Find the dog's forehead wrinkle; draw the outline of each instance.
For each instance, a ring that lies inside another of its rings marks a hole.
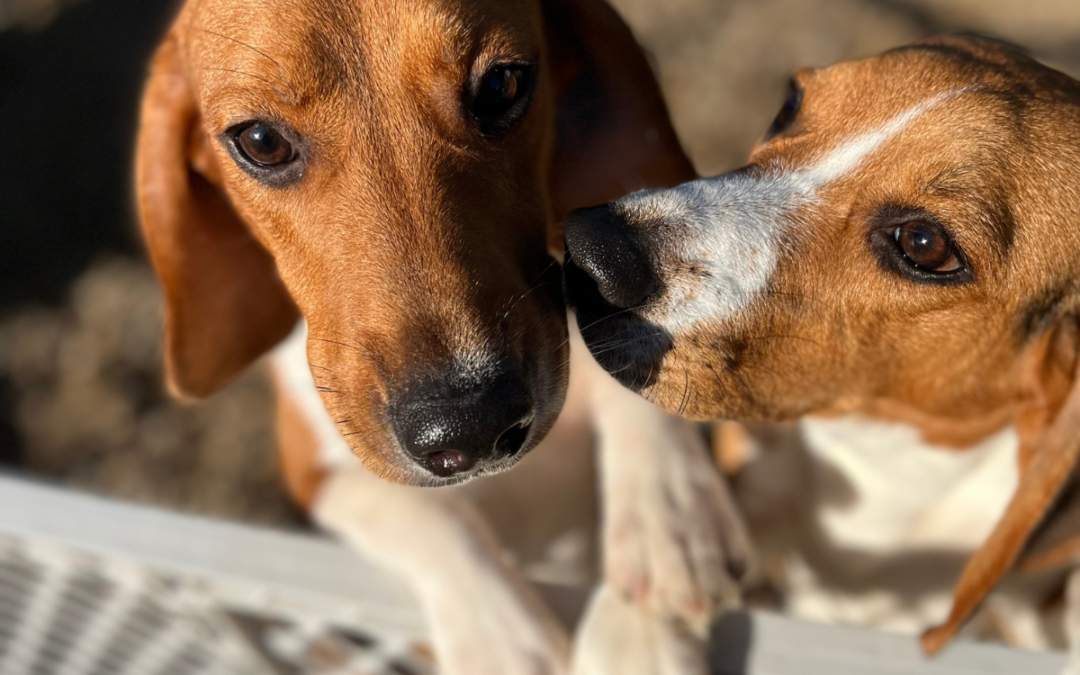
[[[263,0],[244,0],[209,11],[191,10],[188,35],[193,36],[192,45],[196,50],[194,62],[199,70],[232,72],[246,80],[257,78],[269,82],[283,104],[294,105],[304,102],[325,103],[327,98],[363,82],[368,69],[364,63],[366,56],[357,2],[280,3]],[[254,20],[262,14],[274,17],[272,21]]]

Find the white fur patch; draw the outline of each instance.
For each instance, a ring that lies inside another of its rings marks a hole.
[[[442,673],[449,675],[533,675],[537,673],[564,673],[569,656],[568,638],[552,614],[518,573],[501,562],[494,534],[460,489],[431,489],[407,486],[385,481],[367,471],[357,460],[352,468],[334,470],[321,489],[312,513],[318,524],[407,581],[425,611]]]
[[[913,427],[852,416],[831,420],[807,419],[799,423],[803,446],[813,459],[805,478],[813,487],[813,542],[786,556],[789,608],[793,615],[806,619],[869,626],[913,634],[939,622],[947,615],[952,599],[951,588],[968,556],[984,543],[1004,511],[1018,483],[1016,431],[1010,427],[963,452],[927,445]],[[1022,618],[1013,610],[1010,622]]]
[[[840,178],[854,170],[867,158],[873,154],[887,142],[905,129],[914,121],[946,100],[951,99],[967,90],[961,89],[940,94],[914,106],[896,116],[874,131],[854,137],[836,148],[813,164],[810,168],[796,171],[791,175],[803,190],[812,193],[818,188]]]
[[[624,599],[607,585],[598,588],[594,593],[585,614],[578,627],[571,670],[572,675],[706,675],[709,670],[705,657],[706,649],[699,641],[679,630],[675,624],[647,611]]]
[[[694,181],[669,190],[642,191],[617,202],[617,209],[646,218],[653,214],[687,230],[678,236],[677,250],[672,251],[676,269],[663,270],[669,293],[660,321],[671,330],[688,329],[699,323],[726,319],[745,306],[766,286],[777,266],[784,236],[795,222],[794,212],[816,204],[818,190],[857,169],[863,162],[927,111],[964,90],[940,94],[903,112],[876,129],[847,140],[804,168],[761,176],[738,173]]]
[[[833,471],[843,478],[845,494],[828,500],[819,510],[819,522],[830,541],[837,545],[874,553],[888,553],[915,548],[973,551],[987,539],[1018,486],[1017,455],[1019,443],[1015,428],[1009,427],[968,450],[958,451],[928,445],[914,427],[853,416],[836,419],[805,419],[800,423],[804,442],[816,462],[815,472]],[[830,482],[823,478],[819,482],[824,485]]]
[[[338,467],[359,462],[337,429],[336,425],[324,406],[311,373],[307,353],[307,322],[301,321],[287,339],[272,352],[271,360],[275,374],[282,388],[282,395],[290,396],[301,412],[315,436],[319,451],[320,466],[325,469]]]

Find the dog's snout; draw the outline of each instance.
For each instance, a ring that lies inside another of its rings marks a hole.
[[[478,465],[515,456],[520,452],[527,439],[534,415],[533,403],[523,378],[506,369],[477,383],[463,386],[452,384],[453,378],[433,379],[411,389],[408,394],[391,409],[391,418],[400,443],[404,450],[422,466],[436,476],[445,478],[466,472]]]
[[[635,240],[633,232],[624,219],[607,205],[575,211],[563,222],[569,262],[584,272],[594,281],[601,296],[610,304],[619,308],[637,307],[658,289],[659,285],[646,257]]]

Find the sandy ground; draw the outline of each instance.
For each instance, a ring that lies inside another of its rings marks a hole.
[[[161,310],[159,291],[144,264],[131,258],[99,257],[56,303],[19,302],[0,309],[0,460],[33,474],[133,499],[253,522],[293,525],[300,521],[283,496],[272,448],[271,399],[264,370],[259,369],[207,403],[180,405],[163,394],[159,364]],[[700,172],[710,174],[737,167],[780,105],[788,75],[796,69],[866,55],[939,31],[961,29],[989,31],[1033,49],[1035,54],[1075,74],[1080,74],[1080,3],[1075,0],[614,0],[653,57],[680,133]],[[19,20],[42,22],[57,4],[49,0],[0,0],[0,22],[15,21],[15,10],[40,4]],[[68,11],[73,16],[104,0],[92,0]],[[117,214],[117,222],[130,226],[130,213]]]

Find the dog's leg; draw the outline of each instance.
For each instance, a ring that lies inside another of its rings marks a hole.
[[[593,417],[598,439],[601,474],[605,584],[595,593],[588,614],[578,629],[572,669],[575,675],[692,675],[706,672],[703,638],[715,613],[740,604],[740,581],[755,563],[748,531],[696,425],[667,414],[617,383],[589,358],[575,357],[571,369],[589,372]],[[587,353],[576,330],[572,354]]]
[[[631,601],[620,596],[609,586],[603,586],[594,594],[589,607],[579,627],[571,670],[574,675],[707,675],[706,653],[700,640],[670,622],[643,610]]]
[[[496,541],[483,520],[460,491],[453,489],[423,489],[391,484],[372,475],[357,462],[352,467],[336,470],[329,476],[316,498],[313,513],[316,522],[405,578],[416,592],[428,615],[441,672],[448,675],[564,675],[569,652],[568,639],[555,618],[522,579],[502,562]]]
[[[603,372],[598,373],[593,384],[593,408],[599,444],[604,516],[604,540],[605,578],[614,590],[657,616],[682,620],[697,633],[704,635],[716,613],[739,605],[740,582],[755,564],[750,537],[725,481],[713,461],[699,427],[686,421],[667,414],[637,395],[623,388]]]

